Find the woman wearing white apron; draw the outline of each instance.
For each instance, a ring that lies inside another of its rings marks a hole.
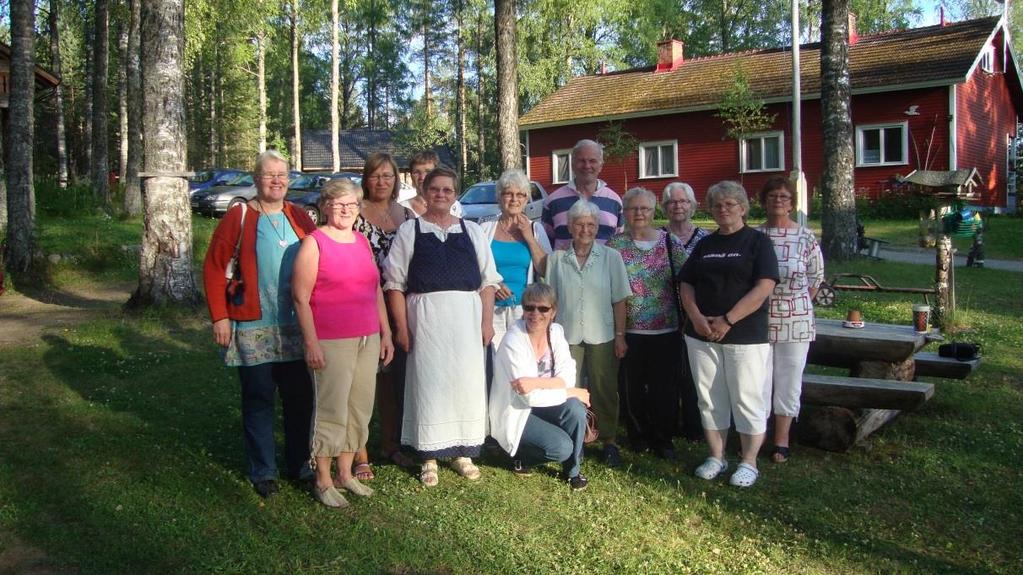
[[[394,320],[396,344],[408,352],[401,444],[414,448],[423,460],[420,478],[425,486],[434,486],[438,483],[437,458],[453,458],[452,468],[467,479],[479,479],[480,472],[470,459],[479,455],[486,433],[487,414],[485,388],[484,350],[493,336],[494,291],[500,280],[485,235],[477,225],[452,216],[449,210],[457,189],[457,175],[444,168],[436,168],[424,181],[428,208],[421,218],[408,221],[400,226],[385,264],[385,290]]]

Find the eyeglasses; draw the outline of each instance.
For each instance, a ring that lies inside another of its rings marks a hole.
[[[332,202],[327,204],[326,203],[326,207],[333,210],[352,211],[358,209],[360,204],[357,202],[348,202],[344,203],[340,202]]]
[[[523,304],[523,310],[526,312],[535,312],[546,313],[550,312],[553,308],[549,306],[545,306],[529,304]]]
[[[371,181],[392,181],[396,178],[394,174],[375,174],[368,177],[367,179]]]
[[[629,207],[624,210],[626,211],[636,213],[649,213],[654,211],[654,208],[648,207],[637,206],[635,207]]]
[[[792,196],[787,194],[768,194],[765,198],[769,201],[773,201],[788,202],[792,200]]]
[[[687,199],[681,199],[677,200],[671,200],[665,203],[672,206],[685,205],[689,205],[692,203]]]
[[[427,191],[430,193],[455,194],[455,189],[448,187],[442,187],[430,186]]]
[[[259,175],[259,177],[264,180],[288,180],[290,174],[284,173],[264,173]]]
[[[528,198],[527,194],[519,192],[506,191],[502,191],[500,194],[501,197],[524,199]]]
[[[717,203],[712,206],[713,209],[719,211],[731,211],[735,209],[741,205],[736,202],[724,202],[722,203]]]

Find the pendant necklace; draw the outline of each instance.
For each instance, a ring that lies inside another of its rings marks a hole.
[[[278,229],[279,221],[272,220],[270,214],[266,212],[261,202],[257,200],[260,206],[262,213],[266,216],[272,227],[276,236],[279,238],[278,245],[282,248],[286,248],[288,244],[285,238],[285,231]],[[283,211],[278,213],[283,216]]]

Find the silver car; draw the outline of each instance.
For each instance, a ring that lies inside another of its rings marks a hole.
[[[496,195],[496,183],[492,181],[476,183],[466,190],[459,199],[463,209],[463,217],[471,221],[478,222],[496,219],[500,214],[500,209]],[[531,197],[523,212],[530,220],[537,220],[541,217],[544,201],[547,196],[546,190],[538,182],[530,182],[531,192]]]
[[[206,190],[194,192],[190,200],[192,212],[210,216],[219,216],[224,214],[232,207],[237,204],[255,198],[256,192],[252,173],[243,173],[225,184],[212,187]]]

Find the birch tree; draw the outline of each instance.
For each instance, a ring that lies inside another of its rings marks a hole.
[[[301,115],[300,110],[301,94],[300,69],[299,58],[301,39],[298,28],[299,8],[299,0],[291,0],[289,4],[289,15],[291,50],[292,82],[293,141],[292,146],[292,167],[298,171],[302,171]]]
[[[824,153],[825,161],[822,174],[822,249],[826,257],[832,261],[850,259],[856,252],[856,220],[853,181],[854,158],[851,113],[851,91],[848,56],[848,23],[849,7],[848,0],[822,0],[821,95]]]
[[[183,69],[182,60],[185,49],[184,16],[184,0],[143,0],[141,14],[141,50],[143,99],[144,153],[144,228],[140,264],[139,284],[129,303],[130,308],[170,304],[198,305],[199,296],[192,270],[192,232],[187,180],[182,174],[186,167],[186,146]]]
[[[9,117],[8,130],[4,137],[4,143],[7,147],[6,170],[8,219],[6,233],[7,244],[6,263],[7,269],[13,271],[27,271],[32,267],[35,244],[35,203],[33,181],[33,129],[34,71],[34,0],[10,0],[11,52],[9,96]]]
[[[498,141],[501,171],[521,167],[519,148],[518,125],[518,94],[516,40],[516,0],[495,0],[495,29],[497,65],[498,115]]]
[[[331,0],[331,89],[331,139],[332,167],[334,172],[340,171],[339,130],[340,132],[339,101],[340,65],[339,56],[339,15],[338,0]]]

